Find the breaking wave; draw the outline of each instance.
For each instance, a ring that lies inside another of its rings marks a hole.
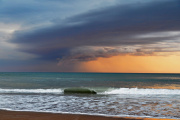
[[[135,94],[142,95],[159,95],[157,94],[166,95],[180,95],[180,89],[148,89],[132,88],[109,88],[105,90],[101,91],[99,91],[95,88],[91,90],[95,90],[97,93],[98,94],[127,94],[134,95],[132,94],[137,95]],[[15,93],[13,94],[18,93],[16,94],[20,93],[31,94],[31,93],[36,94],[62,94],[64,91],[65,90],[61,88],[57,89],[1,89],[0,87],[0,91],[1,95],[3,93]]]
[[[106,91],[105,90],[105,94],[138,94],[147,95],[151,95],[155,94],[154,95],[158,94],[169,95],[171,94],[180,95],[180,90],[178,89],[145,89],[131,88],[121,88],[117,89],[110,89]]]
[[[58,94],[62,93],[62,89],[0,89],[0,93],[38,93],[36,94],[41,93],[48,93],[46,94],[50,93],[54,94]]]

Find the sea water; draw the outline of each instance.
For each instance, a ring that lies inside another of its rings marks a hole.
[[[0,109],[12,110],[17,111],[30,111],[45,112],[62,113],[85,114],[101,115],[112,116],[126,116],[164,118],[171,118],[180,119],[180,74],[148,74],[114,73],[24,73],[12,73],[0,72]],[[64,94],[63,90],[66,88],[73,88],[71,87],[86,88],[97,91],[97,94]]]

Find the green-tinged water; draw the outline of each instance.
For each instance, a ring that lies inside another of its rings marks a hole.
[[[60,112],[95,114],[113,115],[122,116],[137,116],[169,118],[180,118],[180,74],[144,74],[112,73],[27,73],[0,73],[0,109],[18,110],[25,111]],[[80,94],[76,93],[70,94],[64,94],[64,89],[76,88],[81,91],[84,90],[92,90],[97,92],[97,94]]]
[[[0,88],[19,89],[17,88],[24,89],[36,89],[41,88],[45,89],[50,88],[55,88],[74,87],[100,87],[127,88],[155,88],[176,89],[180,89],[180,74],[137,74],[117,73],[0,73]]]

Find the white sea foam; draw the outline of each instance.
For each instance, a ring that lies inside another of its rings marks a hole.
[[[41,93],[47,93],[58,94],[62,93],[62,89],[0,89],[0,93],[38,93],[36,94]]]
[[[134,95],[132,94],[147,95],[154,95],[158,94],[165,95],[180,95],[180,89],[148,89],[132,88],[115,88],[117,89],[113,88],[115,89],[109,89],[102,93],[99,94],[130,94]],[[1,89],[0,87],[0,93],[33,93],[37,94],[40,93],[47,94],[45,93],[50,94],[59,94],[63,93],[63,89],[35,89]]]
[[[169,95],[173,94],[171,95],[175,94],[173,95],[180,95],[180,89],[145,89],[131,88],[120,88],[118,89],[110,89],[104,92],[106,94],[135,94],[150,95],[154,95],[152,94],[156,95],[157,94]]]
[[[180,99],[179,95],[156,95],[152,97],[149,97],[152,95],[146,95],[142,97],[141,95],[128,95],[130,94],[120,95],[85,95],[81,96],[77,95],[63,95],[45,94],[47,95],[41,94],[20,94],[16,95],[10,94],[0,94],[0,109],[8,109],[22,111],[27,111],[29,110],[41,112],[69,112],[74,113],[79,112],[77,113],[95,114],[116,115],[128,115],[143,116],[147,116],[165,118],[179,118],[180,114],[179,112],[180,106]]]

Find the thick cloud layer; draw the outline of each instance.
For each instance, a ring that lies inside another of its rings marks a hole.
[[[100,57],[109,57],[122,54],[143,55],[153,54],[156,52],[169,52],[180,51],[178,45],[180,38],[180,14],[179,16],[180,8],[180,4],[179,0],[157,0],[159,1],[146,2],[148,3],[140,2],[136,2],[124,4],[119,4],[99,9],[92,10],[88,12],[75,15],[62,20],[55,19],[52,25],[41,28],[15,32],[10,42],[17,44],[19,46],[18,50],[25,52],[37,55],[39,56],[39,59],[48,60],[54,60],[58,59],[62,61],[69,60],[85,61],[94,60]],[[176,45],[176,49],[174,49],[174,45]]]

